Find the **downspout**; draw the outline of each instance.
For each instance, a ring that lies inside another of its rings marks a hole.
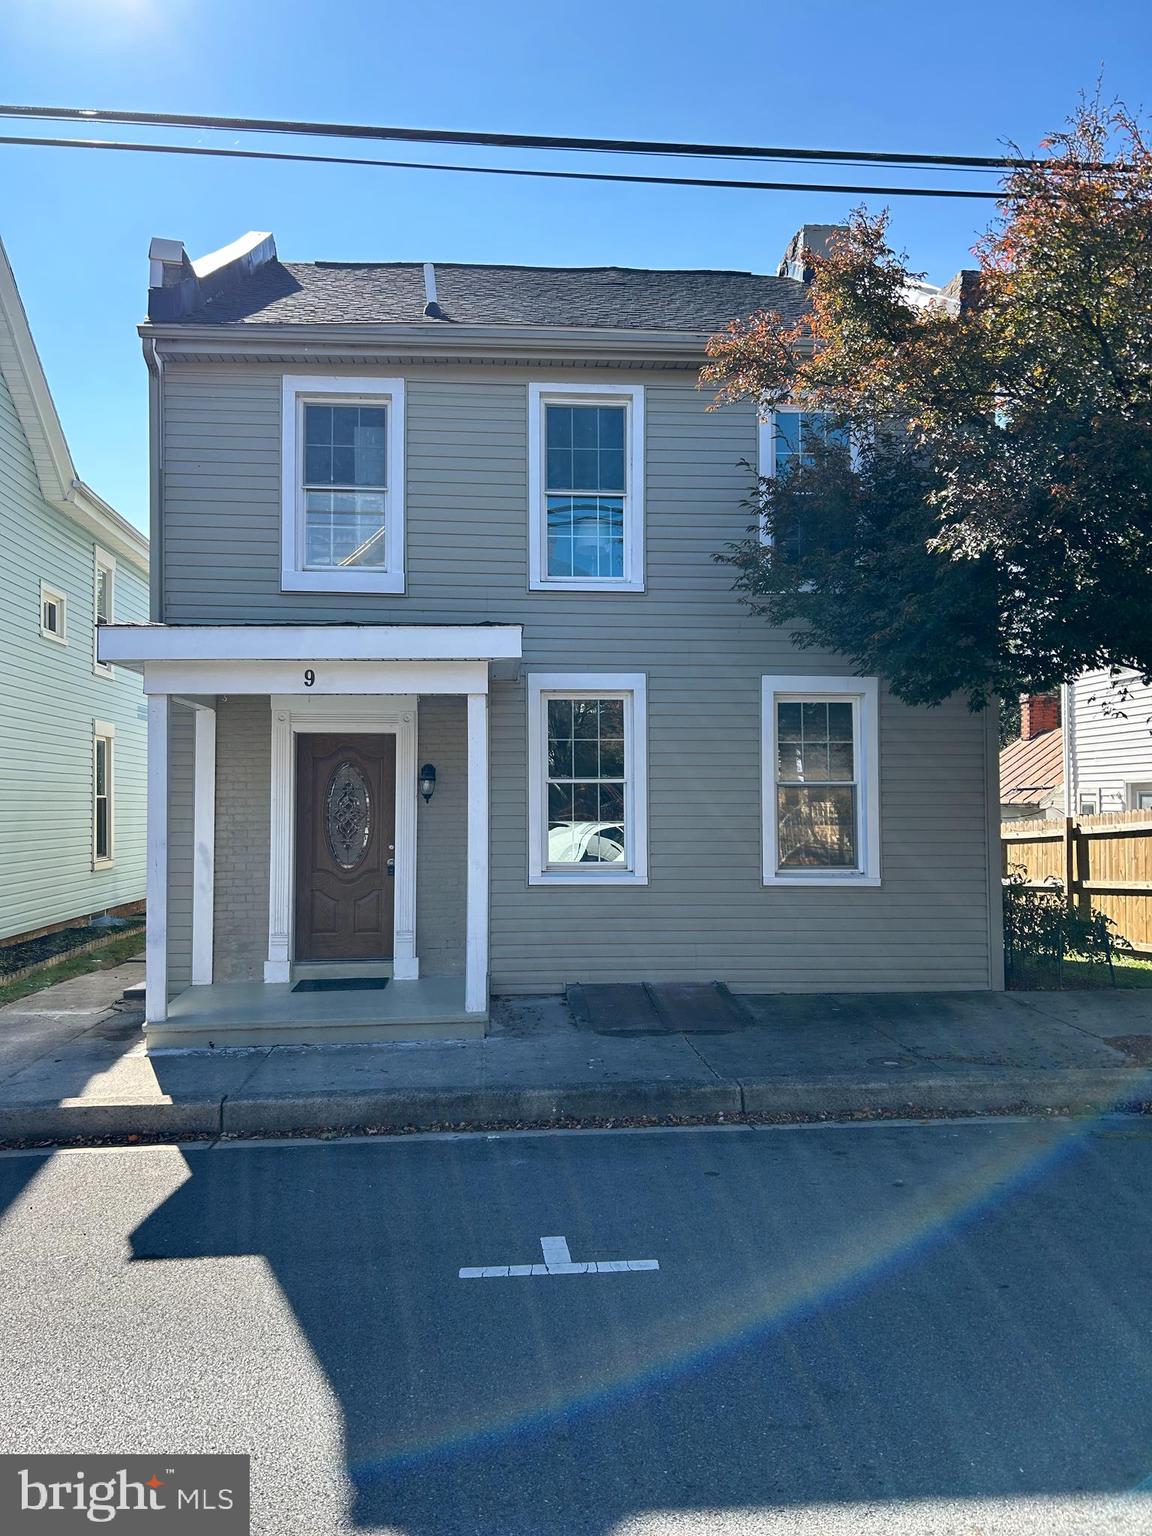
[[[1079,789],[1076,782],[1075,725],[1074,703],[1075,699],[1075,681],[1061,684],[1062,757],[1063,761],[1064,795],[1064,814],[1069,817],[1077,814]]]
[[[153,622],[164,622],[164,585],[163,576],[165,565],[163,541],[162,490],[163,363],[154,338],[144,337],[142,343],[149,379],[148,417],[149,425],[149,530],[150,542],[149,559],[150,615]]]

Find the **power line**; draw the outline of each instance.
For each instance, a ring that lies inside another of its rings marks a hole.
[[[47,147],[271,161],[354,166],[483,175],[740,190],[809,192],[855,195],[933,197],[989,200],[999,198],[999,191],[984,189],[868,186],[669,176],[420,162],[221,147],[18,135],[0,135],[0,145]]]
[[[500,133],[447,129],[430,129],[390,126],[104,109],[0,104],[0,117],[132,125],[186,127],[220,130],[479,146],[703,158],[764,159],[893,165],[912,168],[945,167],[974,170],[1035,168],[1045,162],[1026,158],[816,149]]]

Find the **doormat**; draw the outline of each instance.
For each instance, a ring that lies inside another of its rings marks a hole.
[[[387,986],[390,978],[384,977],[352,977],[348,978],[311,978],[298,981],[292,987],[292,992],[319,992],[380,990]]]

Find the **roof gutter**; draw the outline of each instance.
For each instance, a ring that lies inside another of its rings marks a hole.
[[[228,325],[144,323],[138,328],[142,337],[167,356],[227,355],[234,358],[298,356],[304,351],[320,359],[331,354],[443,357],[532,361],[542,356],[608,360],[665,361],[697,366],[704,360],[709,332],[638,331],[597,328],[493,326],[426,321],[407,325],[308,325],[236,324]]]

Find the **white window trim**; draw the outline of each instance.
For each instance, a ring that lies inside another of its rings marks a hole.
[[[41,579],[40,584],[40,633],[42,637],[61,645],[68,645],[68,609],[67,594]],[[44,625],[44,608],[47,601],[55,602],[57,608],[60,627],[58,631],[52,631]]]
[[[110,867],[115,861],[116,838],[115,825],[115,788],[116,728],[114,723],[93,720],[92,739],[92,834],[91,846],[93,870]],[[104,857],[97,853],[96,780],[96,764],[97,742],[104,739],[108,745],[106,774],[108,811],[108,854]]]
[[[760,411],[757,418],[757,471],[760,478],[774,479],[776,475],[776,408]],[[769,530],[765,527],[763,515],[758,513],[759,542],[766,547],[773,547],[774,541]],[[851,438],[851,459],[853,467],[858,466],[860,454],[860,442],[854,433]],[[783,404],[778,409],[782,411],[805,411],[805,407],[793,404]],[[831,414],[812,410],[811,414]]]
[[[870,888],[880,887],[880,807],[879,784],[878,679],[871,677],[765,675],[762,679],[761,724],[762,747],[761,790],[763,865],[763,885]],[[776,702],[782,698],[846,701],[856,703],[857,811],[857,845],[861,853],[859,869],[840,872],[827,870],[782,872],[778,868],[778,828],[776,806]]]
[[[531,673],[528,677],[528,834],[529,840],[528,885],[579,886],[590,885],[648,885],[647,735],[646,674],[586,673]],[[546,804],[546,698],[557,695],[566,697],[623,695],[624,700],[627,869],[617,871],[596,865],[574,866],[569,871],[548,867],[546,856],[547,823]]]
[[[111,663],[103,662],[99,659],[98,648],[98,637],[101,626],[98,621],[98,598],[100,573],[105,570],[109,576],[109,615],[106,623],[110,625],[115,623],[115,602],[117,571],[116,562],[114,557],[97,548],[94,555],[93,576],[93,634],[92,667],[95,675],[109,678],[113,676],[113,667]]]
[[[405,389],[404,380],[347,374],[330,376],[284,375],[282,384],[281,489],[281,589],[285,591],[402,595],[405,590]],[[300,555],[303,526],[301,438],[304,402],[325,395],[343,396],[349,403],[377,403],[384,396],[388,405],[388,483],[385,508],[387,569],[380,571],[306,570]]]
[[[565,382],[538,381],[528,384],[529,566],[529,589],[534,591],[643,592],[645,588],[645,391],[643,385]],[[606,397],[625,402],[627,409],[627,487],[624,499],[624,575],[620,578],[560,578],[547,575],[547,556],[544,436],[546,403],[601,404]]]
[[[1137,803],[1138,795],[1142,792],[1152,791],[1152,780],[1125,781],[1125,799],[1126,809],[1135,810],[1139,809]]]

